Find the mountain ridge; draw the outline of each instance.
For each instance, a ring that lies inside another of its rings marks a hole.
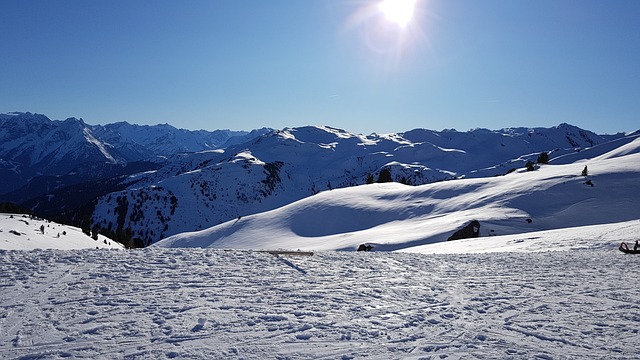
[[[477,222],[478,234],[482,238],[507,236],[520,234],[519,238],[511,236],[500,246],[516,248],[508,242],[535,242],[536,237],[524,235],[544,231],[556,231],[560,229],[638,221],[640,214],[637,204],[639,197],[634,187],[640,180],[640,138],[597,157],[574,163],[555,165],[542,165],[538,171],[519,170],[506,176],[456,180],[411,187],[395,183],[366,185],[323,192],[272,210],[236,219],[201,231],[181,233],[162,240],[154,245],[164,247],[201,247],[247,249],[292,249],[324,251],[331,250],[355,250],[359,244],[370,244],[375,250],[429,252],[431,244],[439,244],[440,251],[456,246],[442,244],[457,230],[471,222]],[[487,241],[475,239],[464,244],[480,250]],[[581,175],[581,170],[588,165],[588,175]]]
[[[64,120],[52,120],[41,114],[15,112],[0,114],[0,173],[6,181],[0,191],[0,195],[16,190],[31,179],[39,175],[52,176],[66,175],[81,164],[98,162],[123,165],[160,156],[167,156],[182,152],[191,152],[218,148],[241,142],[271,130],[266,128],[249,131],[216,130],[212,131],[179,129],[167,124],[161,125],[133,125],[125,122],[103,125],[87,125],[82,118],[71,117]]]
[[[183,138],[193,132],[181,131],[162,132],[174,129],[171,125],[139,126],[123,122],[107,125],[87,126],[82,119],[70,118],[63,121],[52,121],[42,114],[0,114],[0,138],[32,129],[26,148],[37,160],[44,153],[48,159],[58,159],[71,144],[81,144],[90,148],[90,155],[102,159],[78,164],[66,173],[35,177],[31,184],[9,194],[17,203],[48,216],[63,214],[79,226],[102,229],[106,234],[145,246],[166,237],[186,231],[202,230],[231,220],[277,208],[326,190],[355,186],[376,181],[391,181],[418,185],[454,179],[503,175],[524,167],[527,162],[535,163],[541,152],[548,153],[551,163],[573,161],[603,154],[608,148],[631,142],[635,136],[623,134],[601,135],[565,123],[549,128],[507,128],[496,130],[478,128],[467,131],[415,129],[399,133],[362,135],[331,126],[307,126],[274,130],[264,128],[245,133],[228,133],[223,148],[213,148],[214,140],[208,141],[196,134],[187,141]],[[19,149],[15,141],[3,143],[0,170],[6,173],[21,167],[15,156],[5,158],[6,148]],[[6,127],[7,119],[23,119],[25,123],[15,128]],[[45,151],[37,148],[38,136],[52,146]],[[119,170],[135,158],[146,158],[141,163]],[[42,171],[31,168],[31,177]],[[153,155],[159,152],[173,152],[166,155]],[[71,134],[59,130],[64,125]]]
[[[418,131],[410,140],[403,137],[403,133],[365,136],[326,126],[309,126],[276,130],[244,144],[228,148],[220,152],[205,152],[180,155],[156,171],[147,173],[134,186],[98,199],[91,223],[114,231],[121,224],[122,228],[132,228],[133,236],[148,244],[177,233],[204,229],[231,220],[274,209],[326,190],[355,186],[379,179],[383,170],[388,171],[391,181],[417,185],[453,179],[502,175],[524,166],[529,161],[535,162],[541,152],[549,151],[552,163],[556,157],[594,147],[612,141],[595,134],[569,125],[547,129],[539,128],[523,134],[507,134],[497,131],[478,131],[474,133],[447,132],[452,138],[434,144],[433,139],[443,139],[442,134],[426,130]],[[115,208],[121,209],[121,213],[114,213]]]

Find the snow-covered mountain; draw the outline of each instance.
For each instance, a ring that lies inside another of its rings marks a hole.
[[[218,130],[210,131],[200,130],[194,131],[178,129],[168,124],[163,124],[151,126],[130,124],[126,122],[120,122],[111,124],[92,126],[91,129],[97,138],[127,154],[129,160],[139,160],[157,156],[165,156],[187,152],[195,152],[216,149],[247,141],[271,130],[264,128],[249,132],[245,131]]]
[[[99,198],[91,221],[111,233],[131,228],[133,237],[147,244],[178,233],[205,229],[231,220],[274,209],[326,190],[353,186],[384,179],[417,185],[458,178],[486,177],[507,173],[523,167],[527,161],[535,161],[541,152],[549,152],[551,159],[585,149],[593,149],[617,140],[621,144],[628,143],[635,138],[622,135],[605,137],[565,124],[551,128],[487,130],[477,129],[466,132],[447,130],[441,132],[419,129],[404,133],[364,136],[325,126],[312,126],[274,131],[249,142],[217,151],[210,151],[174,156],[159,170],[141,175],[139,181],[124,190]]]
[[[591,159],[563,165],[542,165],[535,172],[521,169],[504,176],[456,180],[418,186],[408,186],[396,183],[375,184],[323,192],[271,211],[244,217],[202,231],[175,235],[159,242],[157,246],[174,247],[202,247],[258,249],[352,250],[365,243],[371,244],[376,250],[392,250],[419,251],[424,245],[446,241],[457,230],[474,221],[478,222],[479,236],[485,237],[528,233],[538,231],[591,225],[615,223],[640,219],[640,195],[637,190],[640,182],[640,137],[612,151]],[[586,176],[581,175],[586,166]]]
[[[82,119],[70,118],[63,121],[51,120],[44,115],[14,112],[0,115],[0,174],[3,179],[3,185],[0,189],[0,194],[5,194],[15,190],[22,186],[29,180],[39,175],[64,175],[88,164],[121,164],[148,159],[157,156],[167,156],[182,152],[200,151],[222,147],[251,139],[269,131],[268,129],[255,130],[251,132],[226,130],[206,131],[190,131],[167,125],[146,126],[132,125],[125,122],[105,125],[88,125]]]
[[[0,170],[4,180],[0,193],[4,194],[16,189],[23,185],[30,179],[37,175],[62,175],[68,173],[77,166],[84,163],[117,163],[125,160],[107,145],[97,140],[82,120],[71,118],[64,121],[51,121],[43,115],[23,113],[0,114]]]
[[[153,225],[156,219],[170,229],[184,221],[192,226],[203,223],[202,218],[272,207],[282,202],[288,205],[260,213],[245,215],[203,231],[172,236],[147,249],[127,251],[94,250],[104,244],[74,230],[92,249],[76,250],[0,251],[0,358],[332,358],[345,359],[446,358],[629,359],[637,357],[640,288],[632,277],[639,256],[623,254],[616,249],[621,240],[632,244],[639,234],[640,135],[601,137],[563,125],[552,129],[452,132],[416,131],[425,137],[409,140],[406,134],[361,136],[325,127],[287,128],[238,147],[172,156],[158,169],[108,179],[127,189],[104,196],[96,205],[95,214],[114,221],[113,227]],[[46,247],[71,235],[67,227],[42,220],[0,213],[0,249],[42,241]],[[374,246],[373,253],[319,251],[308,257],[254,251],[183,248],[190,247],[273,249],[353,250],[363,242]],[[476,219],[481,238],[445,241],[452,232]],[[523,162],[536,159],[541,150],[551,153],[551,162],[525,172]],[[387,183],[337,188],[385,176],[422,186]],[[51,201],[63,201],[61,191],[50,194]],[[493,156],[478,154],[481,148],[491,152]]]
[[[119,238],[132,236],[140,244],[148,244],[177,233],[205,229],[233,219],[274,209],[323,191],[360,185],[377,181],[393,181],[417,185],[462,178],[481,178],[504,174],[523,168],[526,162],[536,160],[541,152],[549,153],[551,163],[564,164],[596,156],[630,142],[637,134],[600,135],[566,124],[550,128],[511,128],[499,130],[475,129],[469,131],[416,129],[404,133],[363,135],[325,126],[311,126],[271,131],[264,129],[247,132],[216,131],[212,132],[180,130],[168,125],[140,126],[124,122],[106,125],[89,126],[80,118],[54,122],[43,115],[25,113],[0,114],[0,172],[3,176],[2,197],[49,217],[58,215],[79,225],[88,217],[107,234]]]

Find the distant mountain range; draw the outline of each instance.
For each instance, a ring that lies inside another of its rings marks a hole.
[[[162,161],[156,157],[169,156],[184,152],[192,152],[215,149],[247,141],[270,131],[270,129],[260,129],[249,132],[245,131],[218,130],[214,131],[192,131],[176,128],[168,124],[151,126],[134,125],[124,122],[105,125],[88,125],[82,119],[50,120],[46,115],[13,112],[0,115],[0,174],[3,179],[0,195],[8,193],[24,186],[26,182],[38,176],[61,176],[76,171],[85,173],[82,177],[103,178],[97,167],[105,169],[108,174],[130,163],[142,161]]]
[[[402,133],[362,135],[326,126],[311,126],[278,130],[261,129],[248,132],[192,132],[176,129],[168,125],[142,126],[120,123],[101,126],[90,126],[75,118],[54,122],[39,114],[0,114],[0,158],[3,174],[14,174],[13,188],[4,187],[2,199],[13,201],[44,216],[60,216],[78,226],[95,228],[120,241],[146,245],[177,233],[204,229],[230,220],[276,208],[325,190],[359,185],[375,181],[393,181],[417,185],[452,179],[502,175],[536,161],[543,151],[549,155],[551,163],[567,163],[608,151],[635,139],[638,134],[601,135],[567,124],[549,128],[511,128],[499,130],[476,129],[465,132],[453,130],[436,131],[417,129]]]

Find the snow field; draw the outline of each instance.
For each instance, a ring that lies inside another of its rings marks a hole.
[[[537,358],[541,359],[578,358],[631,359],[640,354],[640,286],[628,276],[639,258],[612,250],[585,250],[569,252],[450,255],[430,255],[410,253],[323,252],[310,257],[276,256],[261,252],[202,249],[153,249],[134,251],[74,250],[0,251],[0,359],[31,358],[50,359],[76,357],[99,359],[124,358],[221,358],[384,359]]]
[[[30,218],[29,215],[0,213],[0,249],[11,250],[56,249],[108,248],[113,249],[123,249],[122,244],[116,242],[102,235],[98,235],[97,241],[83,233],[81,229],[76,227],[65,225],[34,217]],[[43,226],[44,232],[40,231]]]
[[[640,219],[640,194],[637,190],[640,179],[640,153],[625,154],[632,149],[626,149],[623,156],[612,153],[600,159],[563,165],[545,165],[534,171],[520,170],[506,176],[486,178],[454,180],[417,186],[407,186],[396,183],[375,184],[325,191],[270,211],[242,217],[201,231],[175,234],[152,245],[160,247],[199,247],[249,249],[298,249],[319,251],[356,249],[359,244],[370,243],[379,251],[428,251],[429,244],[445,242],[455,231],[473,220],[478,220],[481,224],[479,241],[495,236],[533,233],[543,231],[618,223]],[[589,169],[588,179],[593,181],[593,187],[584,184],[587,178],[579,175],[586,164]],[[640,142],[634,141],[633,151],[640,149]]]

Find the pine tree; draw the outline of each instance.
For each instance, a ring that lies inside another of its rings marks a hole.
[[[549,156],[548,153],[544,152],[543,152],[538,156],[537,161],[537,163],[540,164],[548,164],[549,160]]]
[[[588,175],[588,169],[586,164],[582,171],[581,176],[587,177]]]
[[[373,184],[374,182],[374,176],[372,174],[368,174],[366,178],[366,184]]]
[[[385,168],[381,170],[377,182],[380,183],[393,182],[392,176],[391,175],[391,171],[387,168]]]

